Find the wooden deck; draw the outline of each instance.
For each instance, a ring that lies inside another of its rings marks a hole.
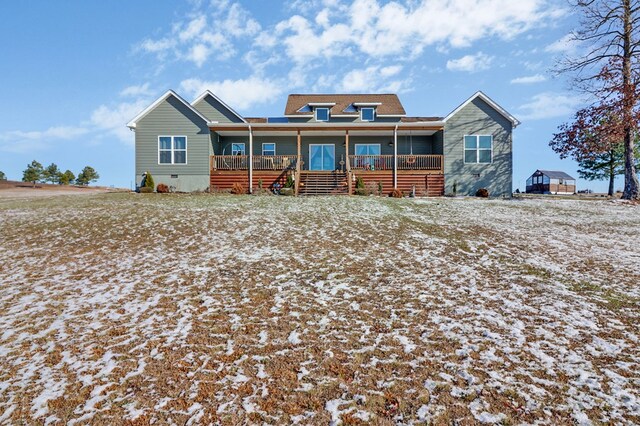
[[[415,192],[415,196],[444,196],[443,155],[409,155],[401,154],[394,159],[394,155],[381,155],[377,156],[353,155],[348,156],[346,176],[351,176],[351,179],[347,179],[348,187],[347,193],[355,193],[355,179],[362,178],[365,184],[377,190],[381,183],[383,195],[389,193],[394,189],[394,173],[397,175],[397,188],[407,195]],[[249,156],[238,155],[236,156],[211,156],[210,189],[213,192],[230,190],[237,183],[241,184],[248,192],[250,187],[257,188],[261,185],[263,189],[273,189],[277,185],[284,186],[289,175],[298,176],[297,181],[301,181],[301,174],[309,171],[303,171],[297,155],[262,156],[256,154],[252,159],[252,181],[249,185]],[[394,172],[394,164],[398,169]]]

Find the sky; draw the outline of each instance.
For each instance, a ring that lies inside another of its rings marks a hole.
[[[578,18],[563,0],[358,0],[354,1],[326,0],[252,1],[214,0],[62,0],[0,1],[0,15],[6,17],[0,27],[0,81],[4,82],[0,105],[0,167],[9,179],[20,180],[27,164],[34,160],[77,173],[88,164],[100,173],[99,185],[132,188],[134,176],[134,134],[125,124],[170,88],[190,102],[207,88],[244,116],[282,116],[288,93],[397,93],[409,116],[444,116],[480,89],[523,123],[514,132],[514,189],[524,190],[525,180],[537,169],[563,170],[577,178],[577,164],[554,153],[547,145],[560,124],[569,121],[586,100],[572,89],[570,78],[551,72],[560,57],[580,53],[567,36],[578,24]],[[606,191],[607,183],[578,180],[578,188]],[[619,177],[615,189],[623,188]]]

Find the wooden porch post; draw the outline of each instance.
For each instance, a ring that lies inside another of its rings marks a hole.
[[[294,185],[295,189],[295,195],[297,196],[299,192],[299,186],[301,174],[300,172],[301,168],[301,160],[302,162],[301,153],[301,133],[299,129],[298,128],[297,135],[297,151],[296,172]]]
[[[397,132],[398,126],[396,125],[394,129],[393,137],[394,137],[394,154],[393,161],[393,186],[394,190],[397,189],[397,176],[398,172],[397,151]]]
[[[250,124],[249,126],[249,144],[248,167],[249,193],[252,194],[253,192],[253,132]]]
[[[345,137],[345,152],[347,177],[348,189],[348,194],[352,196],[352,179],[350,166],[349,153],[349,132],[350,131],[346,130]]]

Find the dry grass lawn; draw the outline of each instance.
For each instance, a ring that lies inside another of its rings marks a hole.
[[[610,201],[435,199],[404,200],[356,197],[310,198],[102,194],[82,197],[2,198],[0,207],[0,424],[348,424],[629,424],[640,423],[640,207]]]

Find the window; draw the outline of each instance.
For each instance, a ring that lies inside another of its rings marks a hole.
[[[159,136],[158,155],[158,164],[187,164],[187,136]]]
[[[232,150],[231,155],[245,155],[245,143],[232,143]]]
[[[357,158],[356,165],[359,168],[372,169],[377,168],[384,167],[384,164],[380,161],[384,161],[379,158],[369,156],[379,156],[381,153],[381,148],[380,144],[355,144],[355,152],[356,156],[362,156]]]
[[[375,111],[375,109],[371,107],[360,108],[361,121],[374,121]]]
[[[329,119],[329,108],[316,108],[315,111],[315,115],[316,121],[328,121]]]
[[[492,163],[492,136],[466,135],[468,136],[464,136],[464,163]]]
[[[276,154],[276,144],[274,143],[263,143],[262,146],[262,155],[265,156],[275,156]]]
[[[355,151],[356,155],[380,155],[381,153],[381,148],[380,144],[355,144]]]

